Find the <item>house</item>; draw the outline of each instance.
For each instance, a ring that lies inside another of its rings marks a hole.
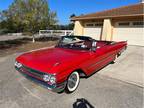
[[[137,4],[126,6],[121,7],[103,11],[90,14],[78,16],[79,17],[72,17],[72,19],[71,20],[75,22],[74,33],[74,35],[81,35],[90,36],[98,40],[104,40],[123,41],[127,40],[129,45],[135,45],[144,46],[144,27],[143,29],[144,23],[143,19],[144,15],[143,8],[144,7],[144,3],[139,3]]]

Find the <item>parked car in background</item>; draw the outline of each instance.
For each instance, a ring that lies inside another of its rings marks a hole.
[[[125,41],[118,42],[110,41],[105,41],[95,40],[90,37],[80,36],[63,36],[60,40],[58,44],[53,48],[43,49],[25,53],[16,58],[15,66],[16,70],[17,70],[28,78],[42,85],[50,90],[57,92],[61,92],[61,91],[65,90],[70,93],[76,90],[79,84],[81,76],[82,77],[87,77],[91,75],[102,68],[110,63],[115,61],[117,57],[121,55],[121,53],[125,50],[127,46],[127,42]]]

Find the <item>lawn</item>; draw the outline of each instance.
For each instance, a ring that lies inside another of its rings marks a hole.
[[[42,38],[36,39],[36,42],[35,43],[31,43],[33,42],[29,39],[25,38],[21,39],[7,41],[4,41],[0,42],[0,57],[6,56],[11,54],[24,52],[37,49],[41,48],[48,47],[56,45],[56,44],[58,41],[58,39],[56,38]]]

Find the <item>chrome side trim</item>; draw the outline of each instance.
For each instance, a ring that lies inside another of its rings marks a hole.
[[[97,65],[101,63],[115,55],[116,54],[111,54],[113,55],[108,56],[105,58],[89,66],[89,68]]]

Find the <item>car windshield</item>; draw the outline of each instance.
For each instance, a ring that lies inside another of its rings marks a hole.
[[[63,36],[59,43],[57,47],[66,48],[75,49],[90,50],[92,46],[92,39],[88,37],[80,36]]]

